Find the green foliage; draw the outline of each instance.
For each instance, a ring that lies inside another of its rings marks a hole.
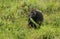
[[[60,39],[60,0],[0,0],[0,39]],[[29,28],[28,23],[27,16],[29,13],[33,8],[35,8],[39,10],[40,11],[42,11],[44,17],[44,21],[41,27],[40,28],[40,29]]]

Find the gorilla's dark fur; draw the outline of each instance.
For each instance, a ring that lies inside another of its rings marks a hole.
[[[36,10],[32,10],[29,15],[28,18],[28,25],[30,25],[32,27],[37,28],[37,26],[29,19],[32,18],[40,27],[43,21],[43,17],[42,13]]]

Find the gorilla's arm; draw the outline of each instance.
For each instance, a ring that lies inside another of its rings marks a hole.
[[[39,25],[40,24],[38,24],[31,18],[30,17],[31,22],[35,24],[37,28]]]

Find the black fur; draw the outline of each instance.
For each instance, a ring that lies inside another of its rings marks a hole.
[[[40,12],[36,10],[32,10],[28,17],[28,24],[32,26],[31,27],[37,28],[37,26],[29,19],[31,18],[38,24],[39,24],[40,27],[43,21],[43,14]]]

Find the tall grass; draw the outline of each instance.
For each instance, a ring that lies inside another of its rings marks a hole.
[[[60,39],[60,0],[0,0],[0,39]],[[27,16],[32,8],[35,8],[39,10],[40,11],[42,11],[44,17],[44,21],[41,27],[40,28],[40,29],[29,28],[28,23]]]

